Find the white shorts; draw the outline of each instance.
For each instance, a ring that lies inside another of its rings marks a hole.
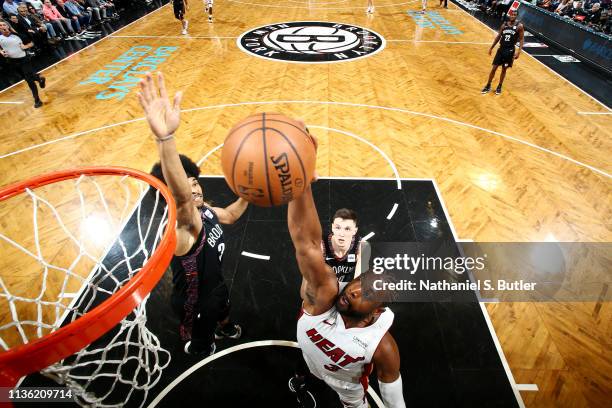
[[[369,405],[367,401],[366,391],[361,383],[351,383],[338,380],[326,376],[323,381],[338,394],[339,398],[342,403],[344,408],[369,408]]]
[[[212,7],[214,3],[214,0],[204,0],[205,5],[208,7]]]
[[[365,392],[361,384],[354,384],[346,383],[346,386],[341,386],[333,384],[326,382],[338,395],[340,400],[342,403],[344,408],[369,408],[369,406]]]

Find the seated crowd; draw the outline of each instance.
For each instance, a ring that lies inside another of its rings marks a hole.
[[[89,38],[100,36],[99,31],[93,31],[103,23],[110,20],[119,18],[113,0],[3,0],[2,11],[2,19],[10,25],[12,31],[20,37],[24,44],[34,43],[33,52],[44,49],[50,45],[55,45],[64,40],[76,40],[85,41]]]
[[[596,31],[602,31],[607,34],[611,34],[612,24],[610,17],[612,0],[587,0],[583,1],[565,0],[537,0],[537,6],[550,12],[555,13],[564,18],[570,19],[578,23],[583,24]]]
[[[612,20],[610,17],[612,0],[586,0],[582,1],[574,0],[532,0],[530,3],[557,15],[580,24],[583,24],[595,31],[600,31],[606,34],[612,34]],[[468,0],[479,4],[481,9],[488,14],[495,15],[502,18],[506,15],[514,0]]]

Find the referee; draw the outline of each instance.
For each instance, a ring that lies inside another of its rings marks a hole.
[[[8,24],[4,21],[0,20],[0,52],[3,57],[7,58],[9,65],[13,66],[23,77],[29,86],[35,101],[34,108],[40,108],[43,104],[39,97],[36,82],[37,81],[41,88],[45,88],[45,78],[34,72],[33,68],[30,61],[30,57],[26,54],[25,50],[34,46],[33,42],[24,45],[20,37],[12,33]]]

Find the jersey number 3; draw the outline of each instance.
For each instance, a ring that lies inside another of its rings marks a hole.
[[[225,247],[225,245],[224,243],[220,243],[218,246],[219,258],[220,263],[222,260],[223,255]]]

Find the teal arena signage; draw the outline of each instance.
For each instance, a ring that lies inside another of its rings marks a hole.
[[[180,47],[174,46],[155,47],[144,45],[141,45],[132,47],[117,58],[89,76],[87,79],[79,83],[79,85],[89,85],[93,84],[104,85],[107,88],[97,93],[96,99],[103,100],[122,100],[139,82],[147,71],[152,72]]]
[[[459,35],[464,33],[454,26],[445,18],[436,11],[431,11],[424,13],[418,11],[410,10],[406,13],[415,21],[416,25],[422,28],[426,28],[439,29],[443,31],[447,34],[454,35]]]

